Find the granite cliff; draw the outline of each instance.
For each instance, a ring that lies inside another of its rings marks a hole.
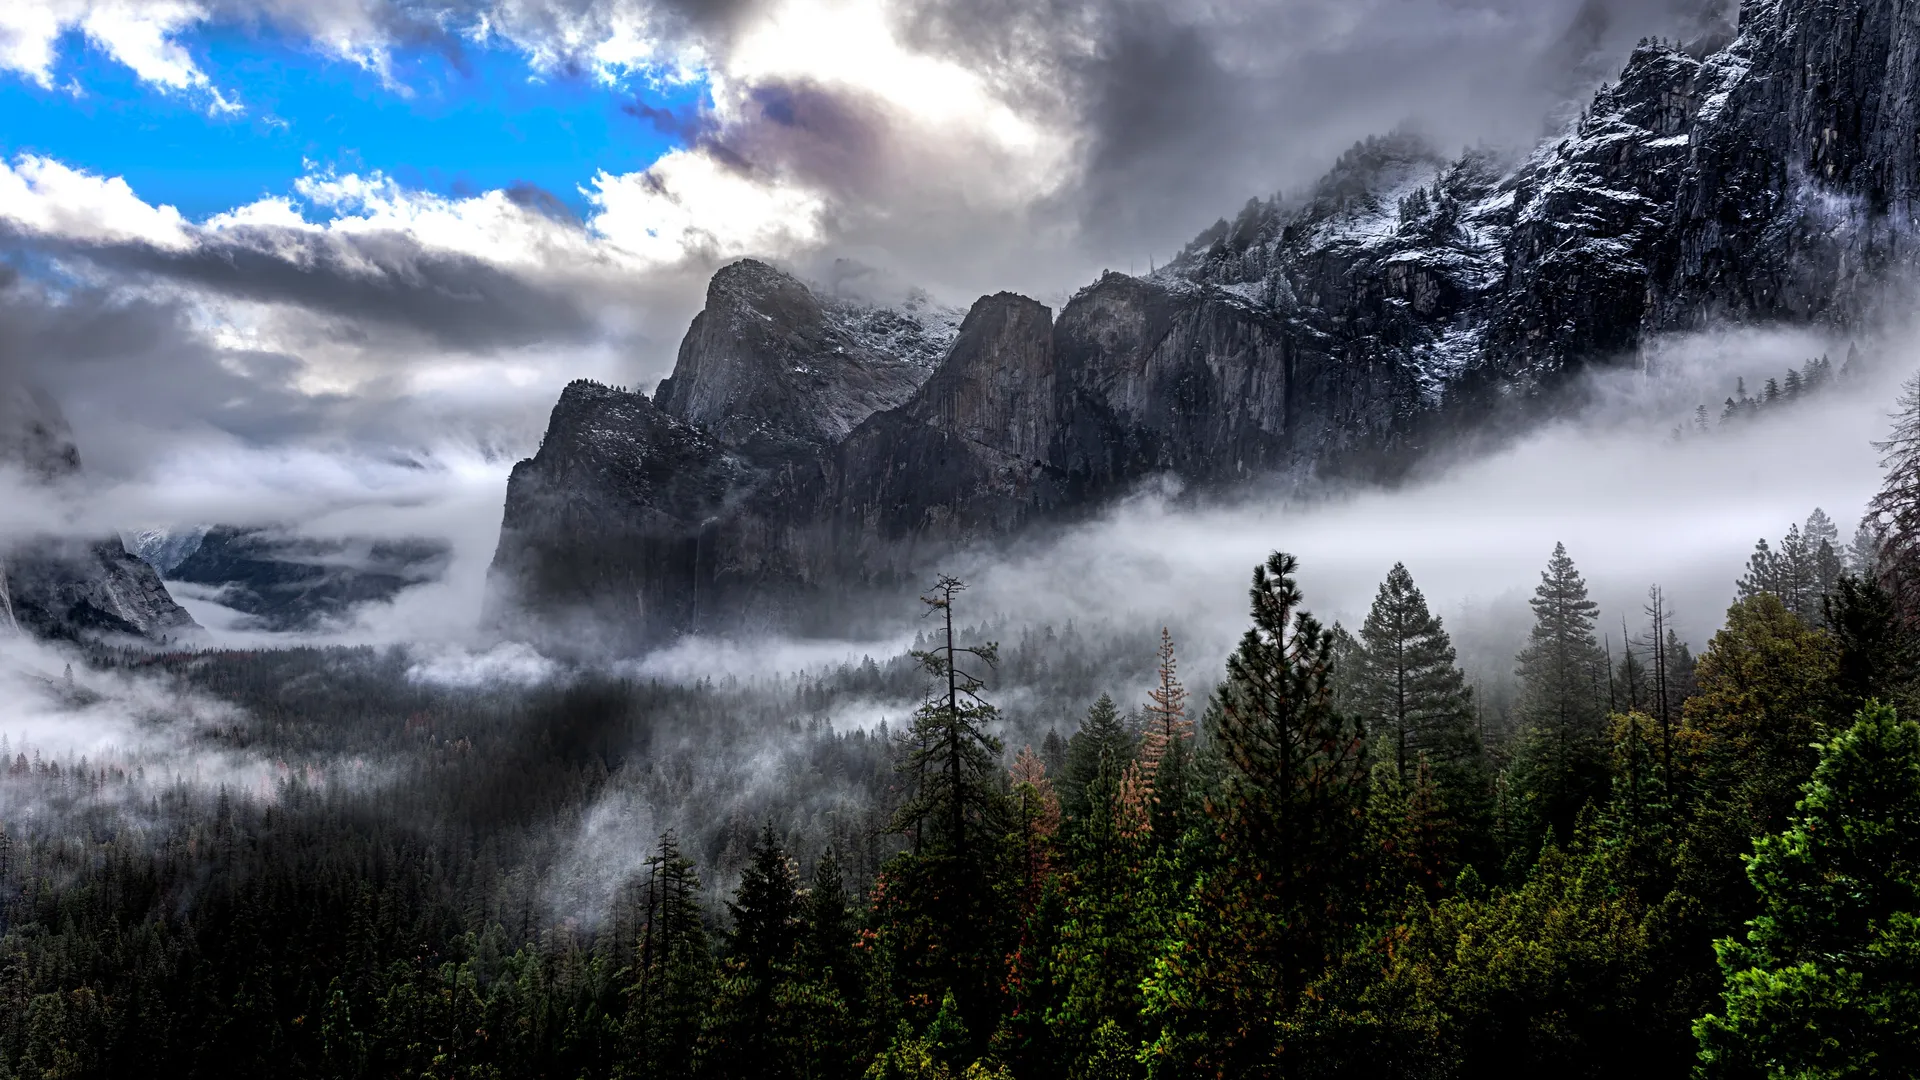
[[[45,637],[73,639],[106,635],[159,641],[197,628],[191,616],[175,602],[151,567],[128,552],[119,537],[77,538],[49,533],[0,537],[0,631],[23,631]],[[44,395],[16,382],[0,385],[0,464],[17,469],[26,484],[50,486],[72,481],[81,471],[80,457],[69,428],[55,404]]]
[[[720,270],[669,379],[652,395],[580,383],[564,392],[538,455],[514,469],[492,581],[491,616],[506,631],[555,640],[558,627],[595,626],[597,647],[635,648],[685,632],[838,620],[866,592],[919,584],[955,546],[1071,519],[1160,474],[1200,488],[1319,475],[1392,476],[1450,434],[1540,414],[1588,366],[1632,362],[1648,334],[1728,320],[1845,322],[1865,315],[1881,284],[1911,264],[1913,203],[1920,186],[1920,0],[1747,0],[1736,36],[1704,34],[1682,45],[1649,40],[1561,133],[1518,158],[1480,150],[1449,158],[1411,135],[1376,138],[1353,148],[1306,196],[1251,201],[1150,275],[1106,274],[1055,311],[1012,293],[981,298],[951,334],[899,314],[916,332],[860,335],[806,284],[752,260]]]

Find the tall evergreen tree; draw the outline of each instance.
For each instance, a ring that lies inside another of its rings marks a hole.
[[[698,899],[699,883],[692,860],[682,854],[677,836],[670,831],[661,837],[655,854],[647,860],[643,896],[643,921],[626,1023],[629,1043],[634,1049],[633,1075],[650,1080],[685,1077],[693,1073],[699,1063],[697,1053],[714,977],[713,958]]]
[[[1063,811],[1077,829],[1108,809],[1105,800],[1110,799],[1127,764],[1135,758],[1138,742],[1122,718],[1111,696],[1103,693],[1089,708],[1078,730],[1068,741],[1066,766],[1060,792]]]
[[[850,1008],[861,1005],[860,972],[854,947],[857,930],[837,853],[830,845],[819,860],[801,908],[801,930],[799,953],[804,970],[832,986]]]
[[[1562,543],[1557,545],[1530,605],[1536,618],[1526,647],[1519,655],[1521,742],[1512,770],[1512,784],[1528,844],[1536,843],[1549,827],[1561,838],[1569,837],[1576,815],[1587,802],[1606,794],[1608,747],[1605,723],[1605,661],[1594,630],[1598,606],[1588,598],[1586,585]]]
[[[1862,710],[1851,727],[1821,748],[1821,760],[1786,831],[1757,841],[1746,869],[1762,903],[1743,940],[1727,939],[1718,944],[1726,981],[1722,1014],[1709,1014],[1695,1025],[1706,1077],[1911,1078],[1920,1041],[1920,725],[1899,719],[1891,708],[1874,702]]]
[[[953,612],[956,596],[967,587],[959,579],[943,576],[923,602],[938,622],[931,647],[911,653],[935,682],[934,693],[916,713],[910,736],[911,748],[903,768],[911,779],[913,792],[896,817],[895,829],[912,838],[917,847],[931,843],[945,857],[965,866],[981,856],[982,834],[990,835],[1000,808],[996,778],[1001,744],[988,728],[998,719],[998,710],[984,698],[985,673],[998,663],[998,644],[958,645]]]
[[[790,1029],[792,985],[800,980],[795,966],[801,931],[801,901],[796,870],[767,822],[764,826],[733,898],[726,903],[733,924],[728,937],[729,955],[710,1027],[708,1066],[713,1075],[726,1078],[795,1077],[803,1076],[804,1056],[795,1050],[805,1042],[804,1033]]]
[[[1360,631],[1352,708],[1354,717],[1371,735],[1383,738],[1391,750],[1391,762],[1401,785],[1412,785],[1422,754],[1439,770],[1476,763],[1479,753],[1469,689],[1456,662],[1456,653],[1440,619],[1432,614],[1403,563],[1395,565],[1382,585]]]
[[[1890,596],[1872,579],[1849,575],[1842,577],[1826,602],[1825,621],[1835,645],[1837,670],[1834,688],[1839,708],[1855,711],[1874,699],[1904,705],[1914,699],[1916,656],[1920,654],[1912,635],[1901,623]]]
[[[1893,429],[1887,440],[1877,443],[1885,472],[1881,487],[1868,506],[1880,585],[1892,599],[1903,620],[1911,626],[1920,626],[1920,373],[1906,381],[1896,404]]]
[[[1184,826],[1193,725],[1187,709],[1188,694],[1178,675],[1178,661],[1169,629],[1163,628],[1154,688],[1149,691],[1149,703],[1146,708],[1147,728],[1141,739],[1140,763],[1151,806],[1152,831],[1164,842],[1177,840]]]
[[[1698,664],[1699,693],[1685,704],[1684,717],[1690,759],[1692,816],[1680,858],[1681,886],[1721,921],[1707,930],[1719,935],[1748,916],[1751,900],[1738,863],[1752,836],[1783,830],[1802,786],[1818,759],[1814,747],[1833,715],[1834,642],[1827,634],[1808,628],[1773,594],[1761,594],[1735,603]]]
[[[912,653],[935,683],[931,698],[915,714],[901,771],[909,778],[910,793],[893,819],[893,830],[909,839],[911,850],[891,863],[886,915],[911,993],[934,1000],[951,991],[969,1032],[990,1034],[1011,921],[999,901],[1006,806],[999,765],[1002,745],[989,729],[999,711],[984,697],[985,675],[998,661],[997,644],[962,645],[957,640],[954,606],[965,583],[944,575],[923,602],[937,622],[929,647]]]
[[[1175,938],[1148,985],[1148,1009],[1162,1029],[1149,1052],[1155,1076],[1279,1076],[1299,1066],[1301,1051],[1294,1023],[1308,985],[1347,943],[1359,902],[1359,849],[1364,830],[1366,763],[1360,730],[1332,707],[1332,635],[1301,606],[1294,557],[1277,552],[1255,571],[1251,593],[1253,625],[1228,663],[1227,680],[1218,693],[1211,739],[1220,757],[1221,782],[1206,804],[1220,848],[1218,862],[1204,871]]]

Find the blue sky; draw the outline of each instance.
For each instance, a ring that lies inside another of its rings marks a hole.
[[[536,73],[519,51],[464,43],[457,56],[435,48],[399,48],[393,53],[391,73],[406,93],[384,84],[378,74],[277,35],[215,27],[182,34],[177,39],[224,96],[244,106],[239,114],[213,112],[205,92],[171,92],[144,82],[76,31],[63,37],[51,90],[10,71],[0,74],[0,155],[41,154],[100,174],[121,176],[149,203],[170,203],[195,220],[271,195],[291,194],[292,181],[307,171],[384,172],[408,187],[456,196],[527,183],[546,189],[582,215],[587,207],[578,189],[600,169],[618,173],[644,169],[678,141],[625,109],[637,103],[687,116],[698,108],[703,90],[698,84],[657,87],[640,78],[609,87],[588,74]]]

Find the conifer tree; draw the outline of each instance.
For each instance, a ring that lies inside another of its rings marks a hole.
[[[1869,505],[1879,582],[1908,626],[1920,626],[1920,373],[1907,380],[1896,404],[1893,429],[1888,439],[1875,444],[1882,451],[1883,484]]]
[[[1842,577],[1825,605],[1825,622],[1835,644],[1836,664],[1835,693],[1840,709],[1857,710],[1873,699],[1904,705],[1913,699],[1917,651],[1913,636],[1900,622],[1891,599],[1875,581],[1848,575]]]
[[[981,694],[985,687],[984,672],[998,663],[998,646],[992,643],[969,646],[957,644],[953,610],[956,596],[967,587],[958,579],[942,576],[929,596],[921,598],[929,613],[939,620],[931,647],[911,653],[935,682],[935,693],[916,713],[911,732],[912,748],[903,767],[912,779],[913,793],[896,816],[895,830],[913,838],[917,847],[931,843],[944,856],[964,866],[981,855],[981,834],[989,833],[1001,807],[994,779],[1001,743],[989,730],[999,713]]]
[[[1833,708],[1834,643],[1827,634],[1814,630],[1787,611],[1778,597],[1767,592],[1735,603],[1698,664],[1699,693],[1687,701],[1684,711],[1686,741],[1689,747],[1692,815],[1680,871],[1687,891],[1722,921],[1713,931],[1721,934],[1746,916],[1751,896],[1740,878],[1739,857],[1753,836],[1783,829],[1801,787],[1818,759],[1812,746],[1822,737]]]
[[[1513,785],[1523,816],[1531,822],[1525,833],[1533,843],[1550,827],[1560,838],[1569,836],[1576,815],[1589,800],[1604,797],[1607,783],[1607,743],[1604,716],[1604,687],[1596,685],[1596,673],[1604,674],[1605,662],[1593,630],[1598,611],[1563,543],[1557,545],[1530,605],[1536,618],[1526,647],[1519,656],[1521,743],[1513,768]]]
[[[1457,664],[1454,647],[1439,618],[1434,616],[1403,563],[1395,565],[1382,585],[1360,631],[1352,708],[1355,718],[1370,734],[1386,739],[1397,778],[1403,787],[1412,783],[1422,755],[1442,770],[1470,766],[1479,756],[1469,689]]]
[[[1187,712],[1188,693],[1178,677],[1178,664],[1171,633],[1163,627],[1155,685],[1149,692],[1149,703],[1146,708],[1147,731],[1142,735],[1140,757],[1145,791],[1150,803],[1152,833],[1167,843],[1177,839],[1184,825],[1193,723]]]
[[[856,930],[838,857],[831,845],[823,854],[817,865],[801,909],[801,931],[799,953],[804,971],[834,987],[850,1008],[860,1004],[859,984],[860,972],[853,949]]]
[[[751,978],[766,983],[777,969],[790,963],[797,947],[801,920],[797,871],[776,839],[770,821],[765,823],[734,897],[726,903],[733,925],[728,939],[731,955]]]
[[[1743,940],[1729,939],[1717,943],[1726,982],[1722,1014],[1708,1014],[1695,1025],[1706,1077],[1806,1077],[1893,1078],[1911,1076],[1920,1039],[1920,831],[1920,725],[1899,719],[1890,707],[1873,702],[1859,713],[1852,727],[1821,747],[1821,759],[1785,833],[1758,839],[1746,869],[1762,903]]]
[[[655,854],[646,863],[642,928],[626,1020],[629,1043],[633,1047],[635,1075],[651,1080],[684,1077],[693,1072],[714,973],[711,949],[698,902],[699,884],[692,861],[681,852],[677,836],[670,831],[662,836]]]
[[[1298,1052],[1289,1033],[1308,985],[1346,944],[1359,903],[1359,848],[1363,832],[1366,766],[1361,732],[1332,707],[1332,635],[1302,609],[1293,556],[1277,553],[1255,571],[1251,593],[1253,625],[1228,663],[1227,677],[1209,714],[1218,724],[1210,739],[1219,752],[1222,777],[1206,808],[1220,846],[1219,862],[1203,874],[1175,939],[1148,985],[1148,1009],[1162,1030],[1150,1048],[1156,1071],[1177,1075],[1277,1076],[1299,1065]]]
[[[1030,916],[1039,903],[1052,870],[1053,842],[1061,824],[1061,807],[1044,763],[1029,745],[1017,756],[1009,776],[1012,789],[1010,799],[1017,824],[1016,839],[1022,885],[1021,896],[1025,914]]]
[[[1170,631],[1163,626],[1155,685],[1149,692],[1149,703],[1146,709],[1147,729],[1141,740],[1140,759],[1149,782],[1155,777],[1162,760],[1173,746],[1191,737],[1192,725],[1186,710],[1187,693],[1177,674],[1178,663]]]
[[[728,937],[729,955],[711,1026],[709,1068],[720,1077],[796,1077],[802,1075],[803,1056],[795,1050],[807,1042],[804,1032],[789,1029],[796,1013],[785,1007],[793,996],[791,984],[799,982],[795,966],[801,931],[801,901],[796,870],[767,822],[764,826],[737,890],[727,906],[733,924]]]
[[[1006,807],[999,766],[1002,744],[989,730],[999,712],[983,695],[986,671],[998,663],[997,644],[961,645],[956,637],[954,605],[965,584],[944,575],[923,602],[937,622],[929,647],[912,652],[935,683],[933,695],[915,714],[901,771],[908,776],[911,792],[894,817],[892,830],[910,839],[911,849],[889,865],[892,884],[885,915],[911,991],[924,995],[952,992],[969,1031],[990,1033],[1011,920],[999,900]]]
[[[1137,742],[1123,721],[1111,696],[1104,693],[1089,708],[1078,731],[1068,740],[1066,767],[1061,789],[1063,811],[1077,828],[1107,810],[1104,800],[1110,798],[1127,763],[1135,758]],[[1104,792],[1095,790],[1103,778],[1106,786]]]

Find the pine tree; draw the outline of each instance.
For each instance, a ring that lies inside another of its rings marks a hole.
[[[1061,822],[1061,807],[1044,763],[1029,745],[1018,755],[1008,775],[1012,789],[1010,799],[1017,824],[1016,839],[1022,884],[1021,895],[1025,915],[1031,916],[1038,905],[1052,871],[1053,843]]]
[[[1739,924],[1749,910],[1750,894],[1740,879],[1738,857],[1753,836],[1784,828],[1800,788],[1818,760],[1812,748],[1832,715],[1835,663],[1833,640],[1790,614],[1776,595],[1765,593],[1735,603],[1698,664],[1699,692],[1684,705],[1685,741],[1688,746],[1691,818],[1680,871],[1686,891],[1722,922],[1710,929],[1717,934]]]
[[[1747,873],[1761,897],[1761,910],[1742,941],[1728,939],[1717,943],[1726,983],[1723,1014],[1708,1014],[1694,1025],[1706,1077],[1898,1078],[1911,1076],[1920,1035],[1920,725],[1900,720],[1888,706],[1873,703],[1860,712],[1850,728],[1821,748],[1821,759],[1786,832],[1757,840]]]
[[[1251,598],[1254,623],[1233,655],[1210,717],[1218,722],[1209,739],[1221,755],[1221,779],[1206,808],[1220,847],[1218,863],[1203,874],[1176,937],[1148,984],[1148,1010],[1162,1029],[1149,1051],[1157,1070],[1188,1075],[1278,1076],[1298,1064],[1291,1031],[1308,985],[1347,944],[1360,901],[1359,872],[1367,772],[1362,738],[1356,726],[1333,709],[1331,687],[1332,635],[1301,607],[1294,557],[1277,553],[1255,570]]]
[[[1920,373],[1907,380],[1896,405],[1893,429],[1888,439],[1875,444],[1881,451],[1885,474],[1882,486],[1869,505],[1879,581],[1908,626],[1920,625]]]
[[[1675,651],[1684,652],[1671,625],[1672,613],[1667,607],[1663,590],[1657,585],[1649,588],[1649,602],[1644,609],[1651,623],[1647,645],[1653,660],[1650,682],[1652,697],[1647,711],[1659,724],[1659,749],[1663,784],[1670,794],[1674,789],[1675,734],[1680,717],[1679,709],[1686,687],[1677,676],[1676,665],[1683,661],[1690,671],[1690,656],[1681,662]],[[1630,711],[1639,712],[1641,707],[1638,701],[1630,703]]]
[[[1881,561],[1879,530],[1870,514],[1859,522],[1843,554],[1844,571],[1865,580],[1880,581]]]
[[[1873,581],[1846,574],[1826,601],[1825,623],[1835,645],[1836,663],[1835,693],[1841,710],[1859,710],[1871,699],[1903,705],[1914,697],[1917,647],[1910,632],[1900,622],[1890,597]]]
[[[1147,729],[1142,738],[1140,757],[1149,780],[1153,777],[1166,753],[1175,744],[1191,737],[1192,723],[1186,713],[1187,692],[1177,676],[1177,659],[1170,631],[1163,627],[1155,687],[1149,691],[1150,704],[1146,707]]]
[[[1391,751],[1391,761],[1401,785],[1411,784],[1421,756],[1443,769],[1475,761],[1479,753],[1469,689],[1456,662],[1456,653],[1440,619],[1432,614],[1403,563],[1395,565],[1381,586],[1361,629],[1353,708],[1354,718],[1371,734],[1385,738]]]
[[[692,861],[682,854],[676,834],[669,832],[661,837],[655,854],[647,860],[642,927],[626,1025],[629,1042],[634,1051],[635,1075],[651,1080],[684,1077],[694,1072],[699,1038],[705,1019],[714,974],[711,950],[698,901],[699,884]]]
[[[710,1027],[709,1069],[720,1077],[797,1077],[803,1074],[803,1057],[795,1050],[806,1042],[804,1033],[790,1028],[794,1011],[783,1007],[793,997],[791,985],[799,981],[795,966],[801,931],[801,902],[796,869],[775,838],[770,822],[765,824],[736,892],[726,905],[733,924],[728,939],[730,953]]]
[[[956,596],[967,587],[957,579],[943,576],[923,602],[939,622],[932,647],[911,653],[934,680],[936,693],[916,712],[910,739],[912,748],[903,767],[912,780],[913,794],[897,814],[894,830],[912,838],[917,848],[929,844],[960,866],[980,857],[980,835],[988,833],[1001,808],[994,779],[1001,743],[988,729],[998,718],[998,710],[983,697],[984,673],[968,668],[970,660],[990,669],[998,663],[998,646],[992,643],[964,647],[956,643],[953,608]]]
[[[1140,760],[1145,791],[1150,803],[1152,833],[1169,842],[1177,839],[1185,821],[1183,815],[1188,794],[1187,773],[1190,760],[1193,723],[1187,714],[1187,693],[1177,674],[1178,664],[1171,633],[1163,627],[1155,685],[1150,691],[1146,710],[1147,728],[1141,739]]]
[[[1765,538],[1761,538],[1756,544],[1755,550],[1749,559],[1746,572],[1736,583],[1736,596],[1742,599],[1763,593],[1769,593],[1778,596],[1782,594],[1784,573],[1780,561]]]
[[[771,822],[766,822],[733,899],[726,904],[733,923],[728,939],[732,957],[752,979],[769,982],[776,970],[790,963],[797,948],[800,924],[800,902],[797,871],[775,837]]]
[[[1110,798],[1124,768],[1135,756],[1138,744],[1121,717],[1111,696],[1103,693],[1089,708],[1078,731],[1068,740],[1066,766],[1060,789],[1063,811],[1076,830],[1106,810],[1105,800]],[[1104,779],[1105,789],[1098,790]]]
[[[1604,692],[1595,675],[1604,676],[1605,662],[1593,630],[1598,606],[1588,599],[1587,588],[1563,544],[1558,544],[1530,603],[1536,619],[1526,648],[1517,659],[1521,687],[1521,745],[1513,767],[1515,793],[1530,824],[1524,834],[1535,844],[1549,827],[1561,838],[1569,837],[1575,817],[1588,801],[1604,797],[1607,783],[1607,742],[1604,718]]]
[[[856,930],[837,853],[828,846],[817,865],[802,906],[799,951],[802,967],[809,974],[833,986],[850,1008],[858,1004],[860,973],[854,949]]]
[[[899,956],[908,992],[928,996],[952,992],[969,1031],[991,1030],[1012,921],[998,894],[1002,880],[1006,809],[999,764],[1002,745],[989,730],[999,711],[983,697],[985,672],[998,662],[996,644],[960,645],[955,638],[954,604],[965,583],[944,575],[923,602],[938,621],[929,646],[912,653],[935,682],[934,694],[916,713],[900,769],[909,779],[910,793],[893,818],[892,831],[909,838],[910,850],[888,864],[885,918],[892,947]]]

